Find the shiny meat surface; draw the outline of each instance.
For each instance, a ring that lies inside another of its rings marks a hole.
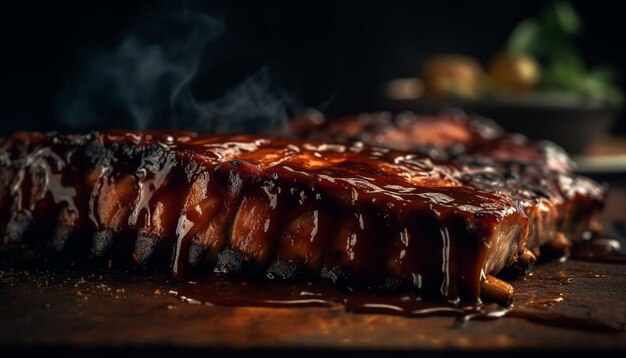
[[[347,143],[361,143],[408,151],[431,159],[435,162],[458,167],[456,179],[469,186],[514,200],[522,207],[529,221],[527,246],[535,249],[561,235],[567,240],[577,240],[595,235],[600,231],[599,216],[603,206],[605,188],[592,180],[573,174],[573,163],[561,148],[550,142],[536,142],[518,134],[507,133],[489,119],[470,117],[460,112],[449,112],[436,115],[420,115],[405,113],[393,116],[388,113],[371,113],[350,117],[331,119],[310,116],[297,118],[292,124],[291,131],[295,136]],[[536,255],[542,254],[539,250],[535,250]]]
[[[572,170],[573,164],[563,149],[548,141],[535,142],[522,135],[507,133],[491,120],[480,117],[470,117],[461,112],[450,112],[433,115],[418,115],[411,113],[404,113],[394,116],[384,112],[337,118],[330,118],[303,116],[295,119],[291,125],[291,132],[298,136],[313,139],[340,142],[360,141],[370,144],[400,150],[425,154],[436,160],[449,160],[466,154],[486,156],[499,161],[518,161],[542,163],[552,170],[567,172]]]
[[[206,276],[214,272],[245,277],[265,277],[276,280],[326,279],[341,287],[368,287],[385,290],[407,289],[429,298],[476,303],[492,281],[484,278],[519,260],[528,244],[538,247],[539,242],[529,242],[530,226],[521,201],[482,184],[490,181],[499,185],[501,179],[469,174],[467,164],[435,162],[428,156],[360,144],[346,145],[314,141],[247,136],[217,136],[199,137],[192,133],[111,132],[100,134],[58,136],[35,133],[18,133],[2,143],[0,174],[1,227],[6,245],[29,247],[41,253],[61,252],[68,257],[96,257],[171,268],[175,278],[184,279]]]

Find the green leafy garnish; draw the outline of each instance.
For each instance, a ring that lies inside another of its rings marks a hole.
[[[508,53],[527,54],[536,58],[542,66],[542,75],[539,88],[546,90],[560,90],[579,94],[583,96],[607,102],[614,106],[621,106],[624,99],[622,93],[615,84],[618,77],[617,73],[611,66],[600,66],[589,69],[586,65],[583,57],[574,44],[575,37],[582,31],[583,23],[570,3],[566,1],[555,1],[547,6],[539,17],[521,21],[514,29],[509,38],[506,47]]]

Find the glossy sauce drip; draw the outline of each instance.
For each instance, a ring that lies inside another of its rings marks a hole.
[[[223,275],[215,275],[210,278],[196,283],[190,283],[170,292],[185,302],[189,303],[216,306],[290,307],[326,307],[343,306],[347,312],[393,314],[414,317],[441,315],[464,317],[500,316],[508,309],[493,305],[462,305],[450,302],[440,301],[427,301],[414,294],[404,293],[388,293],[365,290],[340,290],[327,283],[319,281],[296,283],[288,283],[261,281],[252,282],[240,280]]]
[[[614,321],[594,317],[592,313],[574,314],[555,309],[561,303],[567,300],[567,295],[559,290],[559,286],[573,284],[574,280],[606,277],[606,275],[590,273],[582,273],[569,276],[544,276],[530,277],[524,280],[531,283],[525,285],[524,294],[517,298],[512,307],[502,307],[495,304],[471,304],[467,305],[449,302],[424,300],[417,295],[408,293],[388,293],[365,290],[339,290],[322,281],[289,284],[271,281],[248,282],[225,276],[217,275],[205,281],[190,283],[170,292],[186,303],[217,306],[278,307],[342,307],[348,312],[360,314],[384,314],[410,317],[443,316],[455,317],[455,326],[460,327],[473,320],[488,320],[506,317],[523,319],[535,323],[563,328],[608,333],[617,333],[626,331],[626,322]]]

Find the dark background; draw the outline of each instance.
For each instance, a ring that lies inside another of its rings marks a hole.
[[[297,96],[301,107],[311,106],[323,109],[327,113],[352,112],[385,109],[380,100],[382,84],[390,78],[416,75],[423,60],[429,55],[440,53],[460,53],[474,56],[484,64],[503,44],[511,30],[521,19],[537,14],[545,1],[388,1],[335,2],[261,1],[252,2],[230,1],[197,2],[161,1],[82,1],[33,3],[27,1],[1,5],[0,14],[1,73],[0,102],[0,131],[4,134],[18,130],[72,130],[62,123],[58,109],[59,93],[69,78],[74,77],[81,61],[90,51],[116,46],[128,30],[163,14],[187,9],[211,14],[223,19],[227,32],[238,42],[230,54],[195,82],[198,97],[215,98],[263,65],[270,64],[280,72],[286,89]],[[622,73],[626,73],[626,50],[622,43],[624,17],[619,2],[599,1],[572,1],[585,23],[584,33],[578,43],[589,65],[612,64]],[[621,117],[613,130],[625,132],[626,126]]]

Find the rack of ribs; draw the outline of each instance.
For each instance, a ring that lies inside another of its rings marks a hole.
[[[0,142],[0,223],[4,245],[46,253],[61,252],[64,256],[132,260],[140,264],[169,268],[177,279],[192,279],[217,273],[288,281],[322,279],[341,287],[363,287],[385,290],[410,290],[426,298],[454,302],[478,303],[483,299],[509,304],[512,298],[511,286],[491,276],[508,267],[530,267],[535,256],[528,250],[535,250],[558,236],[547,233],[552,206],[544,213],[540,203],[563,206],[570,202],[553,203],[552,191],[570,188],[559,195],[583,196],[595,204],[591,217],[600,209],[604,189],[589,180],[550,170],[529,179],[527,166],[516,166],[503,174],[500,161],[495,165],[481,163],[478,159],[436,160],[431,156],[358,143],[337,144],[305,139],[298,140],[255,136],[200,136],[187,132],[110,132],[82,135],[18,133]],[[516,174],[525,178],[515,185]]]
[[[595,236],[601,231],[599,216],[603,206],[605,188],[588,178],[574,174],[574,165],[565,151],[553,143],[546,141],[533,141],[523,135],[507,133],[495,123],[485,118],[468,116],[462,112],[450,112],[434,115],[420,115],[405,113],[393,116],[388,113],[372,113],[333,119],[328,119],[318,116],[302,116],[291,123],[291,131],[295,136],[346,143],[357,142],[415,153],[432,159],[434,163],[452,164],[460,168],[454,177],[466,185],[511,198],[521,205],[529,221],[528,247],[534,248],[534,254],[552,258],[562,256],[568,252],[571,242]]]

